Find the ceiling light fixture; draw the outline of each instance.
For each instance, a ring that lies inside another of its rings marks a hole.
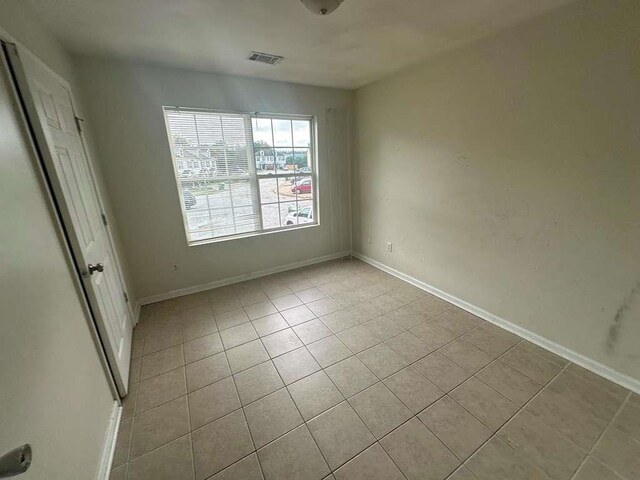
[[[344,0],[300,0],[309,10],[318,15],[327,15],[331,13],[337,9]]]

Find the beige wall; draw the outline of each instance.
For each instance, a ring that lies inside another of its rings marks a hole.
[[[354,164],[353,205],[355,250],[625,374],[640,379],[640,28],[640,2],[602,0],[579,2],[467,48],[450,53],[357,91],[359,161]],[[393,253],[386,253],[386,242],[393,242]]]
[[[0,202],[3,207],[0,211],[0,308],[0,454],[27,442],[32,445],[34,455],[31,468],[20,479],[66,480],[72,478],[95,479],[103,450],[107,428],[114,403],[113,397],[93,341],[79,294],[73,282],[73,275],[55,225],[25,133],[21,128],[4,66],[0,64]]]
[[[348,91],[304,86],[121,62],[79,57],[77,62],[84,100],[88,109],[89,123],[93,124],[98,155],[117,219],[122,229],[123,244],[130,263],[135,289],[139,297],[147,297],[350,249],[350,226],[348,189],[347,122],[353,94]],[[162,110],[162,105],[173,105],[260,112],[309,114],[317,117],[319,139],[320,227],[187,247]],[[336,124],[327,121],[326,108],[336,108]],[[326,135],[329,126],[333,134]]]

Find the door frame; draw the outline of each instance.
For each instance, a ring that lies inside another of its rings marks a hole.
[[[15,60],[20,61],[17,49],[26,52],[42,64],[40,60],[23,47],[14,42],[4,31],[0,30],[0,58],[1,67],[7,70],[13,92],[18,104],[20,115],[19,121],[23,124],[35,159],[34,166],[38,173],[51,216],[54,222],[69,268],[74,286],[78,294],[93,343],[102,366],[112,395],[118,406],[122,405],[121,397],[99,331],[89,300],[88,294],[83,283],[73,250],[73,243],[64,220],[60,204],[57,200],[56,189],[47,168],[47,156],[51,160],[42,127],[38,121],[32,121],[32,116],[35,112],[35,105],[30,93],[25,94],[19,87],[21,74],[23,76],[22,81],[26,81],[23,70],[15,68]],[[68,89],[69,84],[54,73],[57,79],[61,79]],[[46,65],[47,70],[52,71]]]

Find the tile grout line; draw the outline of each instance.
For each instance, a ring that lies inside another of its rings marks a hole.
[[[602,439],[610,428],[611,428],[615,421],[622,411],[624,407],[629,401],[632,395],[632,392],[628,392],[625,398],[618,409],[609,422],[598,437],[596,441],[582,461],[578,466],[576,470],[572,476],[571,475],[571,480],[574,480],[589,457],[592,456]],[[604,462],[600,462],[602,463],[608,467]],[[622,478],[623,476],[620,474]]]

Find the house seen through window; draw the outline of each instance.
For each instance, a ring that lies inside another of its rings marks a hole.
[[[287,229],[317,224],[317,178],[315,170],[314,119],[308,116],[248,114],[168,107],[164,107],[165,118],[188,244],[195,244],[212,240]]]

